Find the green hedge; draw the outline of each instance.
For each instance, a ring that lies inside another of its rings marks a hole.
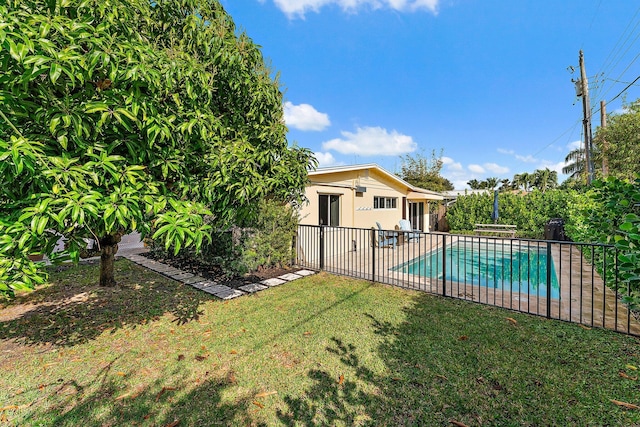
[[[569,206],[582,196],[574,190],[549,190],[544,192],[537,191],[527,194],[505,193],[499,193],[499,224],[511,224],[517,226],[517,236],[528,238],[543,238],[545,226],[551,218],[562,218],[566,222],[570,221]],[[490,193],[484,194],[474,194],[459,196],[454,204],[447,209],[446,217],[452,233],[470,233],[475,228],[474,224],[479,223],[485,224],[492,223],[491,215],[493,210],[494,195]]]

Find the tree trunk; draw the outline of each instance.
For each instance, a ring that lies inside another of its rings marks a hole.
[[[113,287],[117,284],[114,277],[114,265],[115,255],[118,250],[118,244],[121,240],[121,234],[117,233],[112,235],[108,235],[100,239],[101,254],[100,275],[99,286]]]

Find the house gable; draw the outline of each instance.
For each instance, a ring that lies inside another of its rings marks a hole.
[[[309,174],[310,183],[306,188],[306,196],[310,202],[300,210],[301,223],[315,225],[336,225],[350,227],[375,227],[377,221],[385,228],[394,228],[400,219],[407,218],[408,200],[413,197],[423,203],[428,200],[438,200],[443,198],[437,193],[416,188],[374,164],[343,167],[327,168],[314,171]]]

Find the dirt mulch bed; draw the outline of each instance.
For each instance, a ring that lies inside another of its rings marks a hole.
[[[257,283],[267,279],[274,278],[292,272],[291,268],[273,268],[265,269],[242,276],[230,276],[225,273],[221,267],[213,265],[204,264],[189,258],[177,256],[178,257],[168,256],[164,253],[153,251],[139,254],[146,257],[189,273],[203,277],[213,282],[235,289],[248,284]]]

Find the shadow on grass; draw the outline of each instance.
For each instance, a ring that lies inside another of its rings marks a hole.
[[[366,410],[380,403],[380,398],[362,390],[357,382],[352,379],[337,378],[328,372],[321,370],[311,370],[308,375],[314,383],[303,397],[297,397],[285,396],[284,401],[288,407],[288,411],[277,410],[277,417],[287,426],[296,426],[301,424],[307,426],[344,425],[362,425],[371,419]],[[332,337],[332,345],[327,347],[327,351],[339,357],[343,364],[355,371],[356,380],[371,382],[377,381],[375,375],[361,363],[358,356],[354,353],[355,347],[351,345],[346,345],[340,340]]]
[[[434,408],[428,405],[429,417],[421,417],[420,413],[425,409],[425,399],[429,399],[429,383],[441,381],[431,372],[426,373],[427,379],[417,373],[419,363],[428,361],[434,356],[425,352],[417,343],[428,337],[415,330],[416,325],[422,325],[428,316],[422,303],[429,296],[417,295],[415,304],[411,308],[405,309],[406,321],[399,325],[379,320],[372,314],[366,313],[376,334],[383,338],[377,352],[385,362],[387,374],[382,375],[369,368],[361,356],[357,347],[334,336],[326,349],[327,357],[337,357],[345,372],[344,377],[336,378],[334,373],[318,369],[310,371],[307,375],[314,383],[301,397],[284,396],[287,410],[278,411],[277,416],[286,426],[365,425],[447,425],[450,421],[444,416],[433,416]]]
[[[53,344],[61,346],[71,346],[87,342],[107,331],[114,331],[126,325],[130,327],[143,324],[166,313],[171,313],[176,323],[182,324],[198,319],[201,314],[200,305],[213,297],[202,292],[171,280],[119,258],[116,262],[116,275],[119,285],[113,289],[95,286],[98,279],[99,266],[95,264],[59,267],[51,276],[52,285],[22,296],[4,309],[0,321],[0,339],[15,339],[22,344],[30,345],[41,344]]]
[[[251,411],[256,408],[252,403],[252,394],[237,398],[231,403],[222,403],[222,395],[228,387],[234,386],[228,375],[218,377],[208,374],[195,385],[187,381],[182,372],[176,372],[170,383],[158,380],[143,388],[123,384],[122,373],[111,372],[115,359],[99,371],[92,381],[79,385],[74,380],[52,384],[44,384],[39,387],[44,391],[42,397],[51,403],[45,414],[38,412],[31,413],[22,420],[24,424],[35,425],[76,426],[80,425],[121,426],[128,425],[171,426],[262,425],[252,419]]]
[[[534,318],[497,309],[418,294],[413,304],[404,309],[405,319],[399,323],[385,322],[384,316],[367,313],[375,333],[382,339],[376,351],[385,368],[374,370],[362,350],[335,335],[326,350],[328,357],[337,357],[345,372],[344,378],[336,379],[335,372],[318,369],[307,374],[313,383],[302,396],[285,396],[286,409],[278,411],[277,417],[287,426],[367,425],[421,426],[426,425],[556,425],[635,425],[640,422],[640,415],[632,411],[626,412],[610,402],[610,398],[636,402],[638,389],[632,381],[621,381],[617,374],[620,366],[624,366],[625,354],[637,347],[639,341],[600,330],[586,331],[571,325]],[[505,316],[519,318],[517,325],[509,322]]]

